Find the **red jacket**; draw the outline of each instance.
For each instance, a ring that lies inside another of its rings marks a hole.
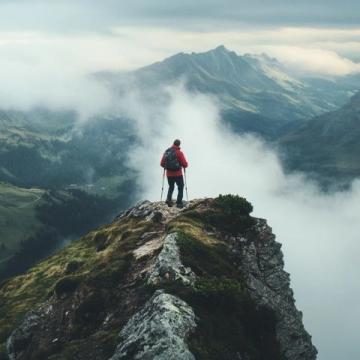
[[[172,145],[173,149],[174,147],[176,151],[177,158],[182,168],[187,168],[188,166],[188,162],[187,162],[183,153],[180,149],[180,147],[175,145]],[[166,173],[167,177],[173,177],[182,176],[183,174],[182,169],[181,169],[177,171],[166,170]],[[161,160],[160,165],[163,167],[165,167],[165,154],[164,154]]]

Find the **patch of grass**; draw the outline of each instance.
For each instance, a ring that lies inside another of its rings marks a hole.
[[[44,192],[43,190],[37,189],[27,189],[0,182],[0,236],[1,242],[5,247],[4,251],[0,251],[0,260],[13,254],[19,247],[20,241],[27,237],[35,234],[41,227],[41,223],[36,216],[36,205],[38,205]]]
[[[204,228],[211,229],[215,228],[218,230],[234,234],[245,232],[253,226],[255,222],[253,218],[250,215],[253,209],[252,205],[245,199],[236,195],[219,195],[219,197],[215,198],[210,206],[206,209],[202,211],[198,211],[195,209],[184,212],[184,216],[202,223]]]
[[[197,275],[204,276],[222,276],[235,277],[240,275],[233,266],[226,247],[224,244],[220,243],[209,245],[199,241],[196,238],[182,232],[178,232],[177,243],[180,249],[182,263],[186,266],[190,267]]]
[[[195,286],[196,294],[198,297],[206,299],[207,302],[214,302],[215,305],[224,306],[233,306],[237,303],[241,301],[244,297],[245,292],[239,280],[235,279],[228,278],[224,276],[219,277],[203,277],[198,279]]]
[[[90,285],[102,288],[109,288],[115,286],[121,282],[124,278],[129,268],[132,256],[130,255],[126,255],[119,259],[113,259],[106,263],[99,263],[92,273],[89,274],[86,282]]]
[[[243,216],[248,216],[253,210],[252,204],[248,202],[245,198],[240,197],[237,195],[230,195],[232,194],[222,195],[220,194],[214,201],[214,205],[221,210],[227,215],[232,217],[240,215]]]
[[[194,334],[189,337],[188,344],[196,359],[216,360],[220,359],[232,360],[241,356],[253,360],[281,360],[279,345],[275,335],[276,318],[274,313],[268,309],[255,306],[253,301],[249,297],[241,274],[233,263],[231,254],[223,244],[206,244],[184,233],[179,233],[177,242],[180,249],[181,260],[185,266],[190,266],[197,276],[194,288],[177,285],[166,286],[166,291],[173,293],[184,299],[193,309],[198,318],[197,326]]]
[[[198,360],[216,360],[221,359],[228,360],[232,360],[239,357],[240,354],[243,358],[254,360],[279,360],[283,359],[280,353],[279,345],[275,335],[275,328],[276,320],[272,312],[263,308],[255,308],[253,302],[250,301],[243,295],[237,299],[231,291],[230,296],[222,294],[222,302],[213,301],[209,301],[208,297],[194,296],[188,298],[187,301],[193,308],[199,319],[198,325],[195,332],[189,339],[188,344],[190,349]]]
[[[22,320],[25,314],[31,309],[35,308],[55,292],[59,294],[71,294],[71,291],[78,291],[76,287],[93,289],[100,288],[106,290],[110,289],[118,285],[126,275],[131,258],[131,250],[135,247],[139,238],[149,225],[141,220],[131,219],[125,219],[111,224],[90,233],[78,240],[74,241],[65,248],[54,255],[40,262],[23,275],[6,280],[0,287],[0,344],[4,344],[7,338],[14,329]],[[99,232],[102,233],[101,237],[106,237],[108,244],[105,250],[100,252],[96,251],[97,242],[96,237]]]
[[[203,218],[198,212],[194,211],[193,217],[190,212],[184,212],[183,215],[177,217],[173,220],[167,225],[167,232],[177,232],[185,234],[193,238],[195,238],[202,243],[209,245],[219,243],[219,240],[212,236],[207,233],[208,228],[206,223]]]

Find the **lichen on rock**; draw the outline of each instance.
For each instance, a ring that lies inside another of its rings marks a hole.
[[[249,294],[253,301],[259,305],[264,306],[274,311],[278,320],[276,326],[276,335],[279,342],[282,353],[285,359],[298,360],[312,360],[316,358],[317,350],[312,344],[310,335],[306,331],[303,325],[301,312],[296,309],[295,302],[292,289],[290,287],[290,277],[288,273],[284,271],[284,266],[283,255],[281,251],[281,245],[275,241],[275,237],[264,219],[256,219],[255,232],[252,237],[246,241],[233,241],[231,245],[236,256],[235,257],[243,275]]]
[[[7,349],[7,353],[10,360],[14,360],[18,358],[18,353],[21,353],[29,344],[32,338],[33,333],[37,327],[41,326],[43,319],[52,309],[51,305],[45,303],[37,309],[29,312],[25,317],[21,325],[16,328],[12,333],[8,339],[6,345]]]
[[[182,263],[180,257],[179,248],[176,241],[177,237],[177,233],[171,233],[166,236],[163,245],[163,247],[159,255],[153,268],[148,275],[148,283],[156,285],[162,282],[166,281],[171,281],[180,282],[185,285],[190,285],[194,284],[196,278],[194,273],[189,267],[185,267]]]
[[[178,297],[168,294],[158,289],[145,306],[130,319],[121,331],[119,335],[121,340],[114,354],[109,360],[132,359],[183,360],[195,360],[195,358],[188,348],[185,341],[186,339],[196,326],[195,321],[195,315],[191,307]]]

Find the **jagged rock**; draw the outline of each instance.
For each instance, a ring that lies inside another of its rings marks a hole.
[[[145,200],[134,207],[126,211],[119,215],[118,219],[120,219],[123,217],[145,217],[149,215],[153,210],[151,206],[151,202],[147,200]]]
[[[156,251],[160,249],[163,245],[164,239],[163,241],[163,236],[156,238],[148,241],[144,244],[137,248],[133,251],[134,257],[138,260],[143,257],[150,256]]]
[[[131,318],[120,332],[120,342],[114,354],[109,360],[134,359],[148,360],[152,359],[163,360],[195,360],[195,358],[186,345],[185,340],[194,329],[196,325],[195,320],[195,315],[191,307],[182,300],[177,297],[158,290],[142,309]]]
[[[312,360],[316,359],[317,351],[311,342],[311,338],[304,328],[302,321],[302,313],[296,309],[293,293],[290,287],[290,279],[289,274],[284,271],[284,267],[283,256],[281,250],[281,245],[275,241],[275,237],[272,233],[271,229],[263,219],[257,219],[256,228],[256,236],[246,241],[234,241],[232,245],[238,257],[235,257],[242,272],[251,297],[257,304],[268,307],[274,311],[278,319],[276,327],[277,338],[280,344],[281,349],[286,359],[293,360]]]
[[[149,221],[159,222],[164,221],[168,221],[177,216],[181,212],[185,210],[189,205],[197,202],[197,200],[185,204],[184,208],[180,209],[174,206],[169,208],[164,202],[151,202],[147,200],[139,203],[132,208],[128,210],[123,212],[116,217],[116,221],[120,220],[126,217],[143,218]]]
[[[27,348],[32,339],[33,334],[36,329],[41,326],[44,317],[46,317],[52,309],[52,306],[46,303],[37,309],[29,312],[25,317],[21,325],[16,328],[12,333],[8,339],[6,344],[8,356],[10,360],[16,360],[19,354]]]
[[[55,285],[69,271],[80,283],[66,296],[53,296],[35,310],[28,312],[7,341],[7,349],[10,360],[36,360],[40,352],[42,358],[55,354],[55,358],[68,358],[68,353],[76,360],[135,359],[194,359],[199,349],[191,342],[194,336],[203,349],[217,341],[211,333],[197,333],[197,329],[207,325],[202,312],[208,298],[221,305],[229,290],[234,302],[240,288],[240,299],[252,299],[250,310],[244,317],[238,316],[228,321],[229,313],[220,308],[218,314],[213,307],[207,316],[216,319],[209,325],[215,327],[219,324],[226,327],[227,322],[240,321],[241,326],[236,328],[243,341],[233,345],[230,350],[232,358],[250,360],[257,357],[252,352],[260,342],[264,347],[258,356],[267,356],[267,349],[274,350],[268,359],[301,360],[315,360],[317,352],[302,323],[302,314],[296,309],[289,276],[284,270],[284,263],[280,245],[265,220],[254,218],[250,228],[242,233],[233,233],[207,223],[206,210],[216,214],[212,199],[191,201],[187,209],[168,208],[164,203],[146,201],[123,213],[110,225],[86,236],[74,245],[71,253],[82,266],[70,266],[63,268],[63,258],[58,254],[24,277],[4,285],[0,290],[0,294],[16,292],[6,300],[8,304],[16,300],[19,293],[26,299],[22,288],[38,286],[37,279],[53,277]],[[253,333],[253,321],[260,321],[262,311],[269,310],[270,315],[263,333],[260,325],[257,334]],[[99,232],[108,240],[106,251],[96,252],[96,242],[94,238]],[[184,261],[190,262],[192,269],[182,264],[177,238],[179,230],[185,235],[180,244]],[[233,305],[240,315],[246,308],[240,300]],[[113,334],[120,331],[120,344]],[[201,296],[200,309],[194,299]],[[153,287],[159,289],[166,288],[167,292],[157,290],[153,295]],[[210,250],[219,245],[222,250],[218,252]],[[43,299],[46,295],[37,288]],[[5,310],[0,307],[4,314],[13,312]],[[226,338],[221,346],[228,346]],[[220,260],[212,269],[212,263]],[[244,336],[249,329],[250,337]],[[220,286],[223,278],[225,287]],[[37,277],[40,268],[41,276]]]
[[[153,269],[149,272],[148,277],[148,283],[153,284],[158,284],[164,281],[179,281],[186,285],[192,285],[195,280],[195,275],[190,268],[186,267],[181,263],[179,249],[176,242],[177,234],[172,232],[171,234],[167,235],[164,241],[162,249],[158,257]]]

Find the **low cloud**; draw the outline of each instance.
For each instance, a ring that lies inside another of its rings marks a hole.
[[[360,63],[357,63],[349,59],[339,55],[335,51],[320,49],[322,48],[311,48],[292,46],[277,46],[271,47],[265,47],[266,51],[276,57],[294,71],[303,75],[319,75],[342,76],[352,74],[360,73]]]
[[[94,115],[108,111],[112,106],[114,100],[111,93],[105,85],[95,79],[92,73],[111,65],[104,60],[108,54],[111,59],[110,46],[96,36],[91,37],[73,38],[50,36],[38,33],[1,33],[0,38],[0,77],[1,81],[0,98],[0,108],[22,110],[26,111],[34,107],[40,106],[47,107],[53,110],[76,110],[81,121]]]
[[[229,131],[221,122],[216,100],[205,96],[186,92],[182,86],[165,89],[157,98],[162,99],[169,98],[167,104],[161,103],[161,107],[142,96],[139,91],[130,93],[121,106],[124,113],[133,120],[139,131],[141,145],[133,149],[129,157],[130,164],[135,170],[140,171],[139,184],[142,190],[141,199],[160,200],[162,170],[159,165],[161,154],[176,138],[182,139],[183,149],[190,163],[187,175],[189,194],[191,198],[210,196],[214,197],[221,193],[235,193],[245,197],[254,204],[255,216],[266,218],[283,247],[285,256],[286,270],[290,272],[297,305],[304,313],[305,324],[319,350],[321,360],[353,359],[357,357],[359,337],[357,329],[360,313],[357,306],[360,290],[357,279],[359,274],[358,260],[360,248],[358,237],[360,230],[360,181],[355,181],[350,191],[325,194],[300,174],[285,175],[276,152],[259,139],[251,136],[238,136]]]
[[[55,109],[76,109],[82,119],[108,111],[116,100],[104,85],[95,80],[91,75],[99,71],[129,71],[159,61],[178,52],[206,51],[222,44],[239,54],[264,52],[276,57],[293,71],[302,75],[331,76],[340,76],[360,72],[360,64],[352,60],[360,57],[359,43],[360,29],[320,29],[298,28],[248,29],[239,28],[231,31],[180,31],[166,28],[148,27],[116,27],[105,33],[80,33],[72,36],[37,32],[0,32],[0,76],[1,80],[0,101],[0,108],[14,108],[26,110],[35,106],[46,106]]]

